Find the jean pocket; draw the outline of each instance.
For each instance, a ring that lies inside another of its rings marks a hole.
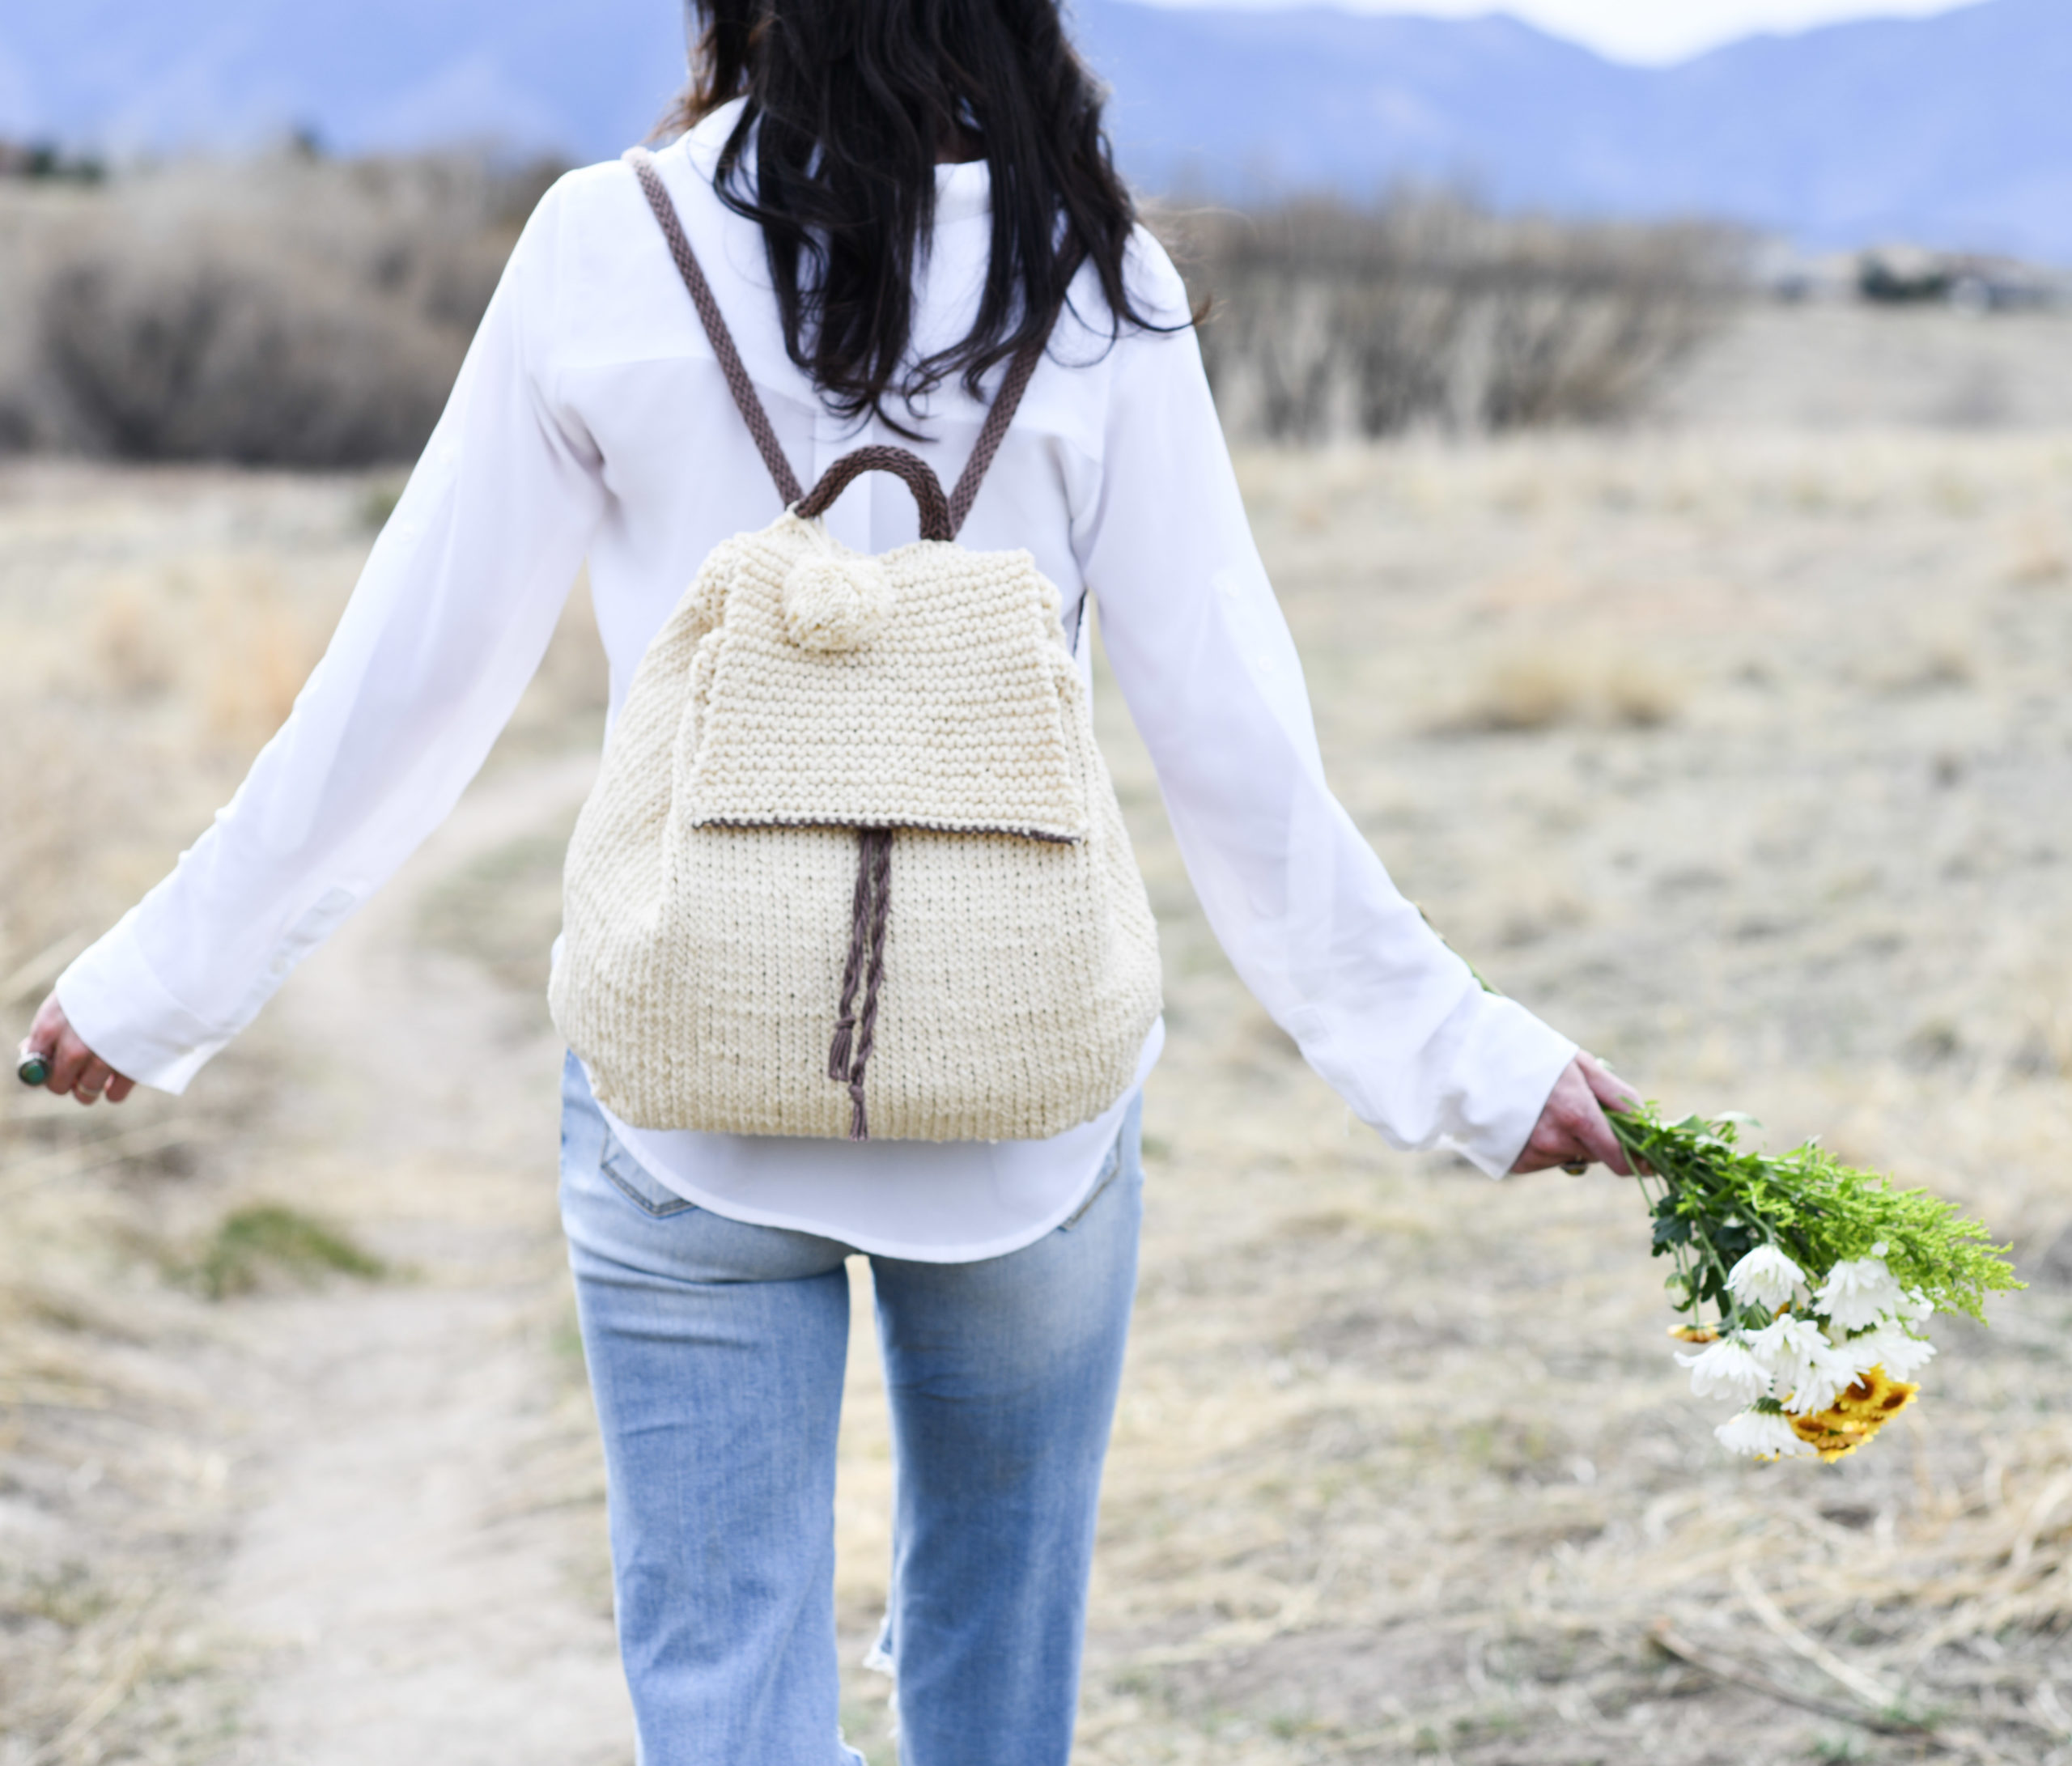
[[[1111,1148],[1101,1170],[1086,1195],[1073,1211],[1059,1225],[1057,1230],[1069,1232],[1076,1226],[1110,1187],[1121,1170],[1121,1148],[1119,1141]]]
[[[652,1218],[664,1218],[694,1209],[696,1204],[664,1187],[614,1137],[608,1135],[600,1166],[602,1174],[630,1201]]]

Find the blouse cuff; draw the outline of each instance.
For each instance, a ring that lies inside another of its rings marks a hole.
[[[1473,1043],[1475,1082],[1472,1093],[1460,1100],[1460,1131],[1443,1136],[1441,1144],[1462,1155],[1488,1176],[1501,1178],[1508,1174],[1524,1148],[1557,1080],[1579,1051],[1576,1046],[1510,998],[1485,995]]]
[[[184,1093],[194,1075],[231,1039],[191,1012],[168,992],[146,957],[135,931],[135,910],[67,967],[56,983],[56,995],[71,1027],[92,1052],[117,1073],[152,1089],[176,1095]]]

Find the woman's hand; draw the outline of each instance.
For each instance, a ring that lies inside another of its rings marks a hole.
[[[1536,1126],[1511,1171],[1518,1174],[1560,1165],[1575,1166],[1600,1161],[1620,1175],[1633,1175],[1631,1167],[1604,1114],[1605,1106],[1624,1110],[1640,1102],[1637,1094],[1593,1056],[1579,1053],[1561,1075],[1550,1094]]]
[[[134,1089],[134,1081],[115,1072],[87,1046],[70,1025],[54,992],[42,1004],[19,1050],[22,1059],[34,1052],[43,1055],[49,1071],[44,1083],[53,1093],[70,1095],[81,1105],[91,1105],[104,1097],[111,1103],[121,1103]]]

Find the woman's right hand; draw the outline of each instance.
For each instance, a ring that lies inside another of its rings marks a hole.
[[[54,991],[39,1008],[19,1052],[25,1059],[32,1052],[42,1055],[49,1069],[44,1085],[58,1095],[70,1095],[81,1105],[91,1105],[104,1097],[110,1103],[121,1103],[134,1088],[134,1081],[115,1072],[94,1053],[72,1028]]]
[[[1622,1146],[1606,1119],[1605,1110],[1633,1109],[1641,1101],[1630,1088],[1592,1056],[1578,1052],[1559,1079],[1529,1140],[1511,1170],[1516,1174],[1560,1166],[1576,1170],[1590,1163],[1603,1163],[1618,1175],[1633,1174]]]

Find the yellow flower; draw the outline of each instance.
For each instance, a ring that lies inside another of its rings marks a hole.
[[[1798,1437],[1814,1448],[1824,1461],[1831,1462],[1847,1456],[1874,1438],[1881,1427],[1913,1401],[1918,1386],[1892,1379],[1879,1367],[1864,1373],[1838,1396],[1833,1406],[1821,1412],[1788,1419]]]
[[[1824,1462],[1832,1462],[1849,1455],[1875,1437],[1879,1425],[1876,1421],[1847,1416],[1836,1409],[1809,1416],[1792,1416],[1787,1418],[1795,1434],[1815,1450]]]
[[[1892,1379],[1880,1365],[1869,1369],[1837,1397],[1835,1410],[1846,1416],[1867,1420],[1880,1426],[1908,1407],[1920,1390],[1917,1384]]]
[[[1719,1332],[1709,1327],[1680,1324],[1670,1326],[1667,1332],[1673,1339],[1692,1344],[1708,1344],[1719,1340]]]

